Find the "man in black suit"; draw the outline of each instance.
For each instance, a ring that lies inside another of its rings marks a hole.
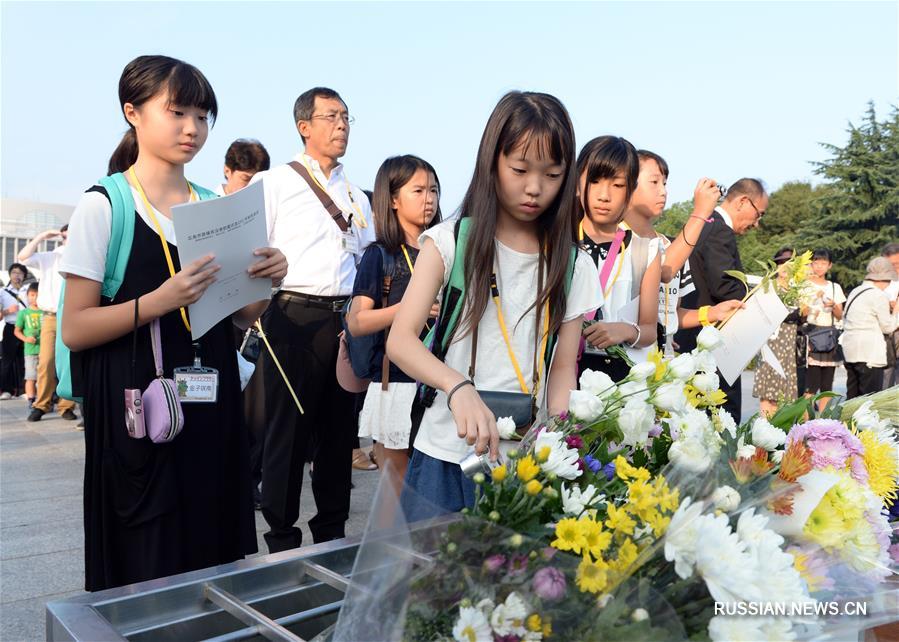
[[[758,225],[767,208],[769,197],[760,179],[742,178],[731,186],[724,201],[715,210],[700,234],[690,258],[690,263],[695,285],[695,302],[684,302],[685,307],[700,308],[700,319],[704,319],[702,312],[703,306],[712,306],[727,300],[742,299],[746,294],[746,289],[741,281],[724,272],[728,270],[744,271],[735,239]],[[721,389],[728,395],[724,407],[739,424],[741,417],[741,377],[730,386],[721,376]],[[681,353],[694,348],[699,329],[680,330],[675,340]]]

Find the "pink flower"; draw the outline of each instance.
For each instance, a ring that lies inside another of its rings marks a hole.
[[[535,594],[542,599],[548,602],[552,602],[560,600],[564,598],[567,590],[565,577],[563,573],[557,569],[552,567],[546,567],[541,569],[535,574],[532,585]]]
[[[496,554],[487,558],[484,562],[484,568],[490,573],[494,573],[504,566],[506,562],[506,557],[501,554]]]
[[[815,469],[820,469],[832,466],[838,469],[844,469],[852,456],[863,454],[863,447],[859,439],[850,432],[844,424],[836,420],[824,419],[815,419],[792,428],[788,435],[786,447],[795,441],[805,442],[812,454],[812,464]],[[854,476],[861,473],[857,470],[853,470]]]
[[[899,563],[899,543],[892,545],[889,550],[892,559],[895,563]]]
[[[515,554],[509,559],[508,566],[508,575],[511,577],[517,576],[522,574],[527,570],[528,562],[528,556],[523,554]]]
[[[580,436],[576,435],[570,435],[565,438],[566,444],[571,448],[575,449],[579,449],[583,448],[584,444],[583,440]]]
[[[869,474],[865,465],[863,458],[857,455],[853,455],[849,461],[851,478],[863,485],[867,486],[869,479]]]

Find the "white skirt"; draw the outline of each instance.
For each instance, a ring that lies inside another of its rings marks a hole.
[[[363,408],[359,418],[359,436],[372,438],[387,448],[400,450],[408,448],[411,429],[411,410],[417,387],[416,383],[388,383],[388,391],[382,391],[380,382],[371,382],[367,391]]]

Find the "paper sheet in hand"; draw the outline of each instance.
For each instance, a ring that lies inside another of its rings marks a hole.
[[[260,258],[253,255],[255,249],[268,246],[263,189],[261,180],[229,196],[175,206],[172,211],[180,261],[183,266],[210,253],[215,255],[214,263],[221,266],[214,283],[209,287],[200,299],[189,307],[192,337],[195,341],[223,319],[246,305],[270,297],[271,281],[265,278],[251,279],[246,269]]]
[[[738,378],[746,366],[778,328],[780,324],[789,312],[772,287],[767,291],[758,290],[746,301],[745,308],[737,310],[720,331],[723,344],[712,351],[722,375],[730,386]]]

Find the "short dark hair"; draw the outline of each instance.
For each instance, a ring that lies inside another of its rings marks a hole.
[[[69,224],[67,223],[60,228],[59,232],[62,233],[67,231],[69,227]]]
[[[320,97],[324,99],[336,99],[342,101],[346,107],[345,102],[337,92],[329,88],[323,87],[315,87],[304,92],[296,99],[293,110],[294,122],[295,124],[302,120],[309,121],[312,117],[316,98]]]
[[[752,199],[759,198],[767,193],[765,186],[761,179],[744,177],[738,180],[730,186],[727,192],[726,201],[730,202],[744,195]]]
[[[779,249],[774,255],[773,260],[775,264],[780,265],[788,261],[793,258],[794,254],[793,248],[789,246],[786,246]]]
[[[662,157],[655,153],[650,151],[641,149],[637,151],[637,155],[640,162],[651,160],[656,162],[661,172],[666,179],[669,177],[669,167],[666,161]]]
[[[813,251],[812,260],[818,260],[822,259],[832,263],[832,254],[829,249],[823,248],[818,248]]]
[[[31,291],[38,292],[39,290],[39,283],[36,281],[34,281],[29,284],[27,292],[33,292]]]
[[[612,179],[619,173],[624,173],[626,182],[626,198],[628,203],[636,188],[639,174],[639,161],[636,149],[628,140],[617,136],[607,135],[595,138],[585,144],[577,158],[577,176],[580,181],[580,174],[586,174],[586,184],[584,192],[579,200],[580,216],[588,209],[589,193],[593,182],[604,179]]]
[[[27,276],[28,270],[26,266],[20,263],[14,262],[9,267],[7,271],[10,273],[15,269],[19,269],[23,274]]]
[[[258,140],[240,138],[231,143],[225,155],[225,166],[234,171],[244,171],[256,173],[270,169],[270,157],[266,149]]]
[[[895,242],[892,242],[885,245],[882,250],[881,255],[885,257],[892,256],[899,253],[899,243]]]

